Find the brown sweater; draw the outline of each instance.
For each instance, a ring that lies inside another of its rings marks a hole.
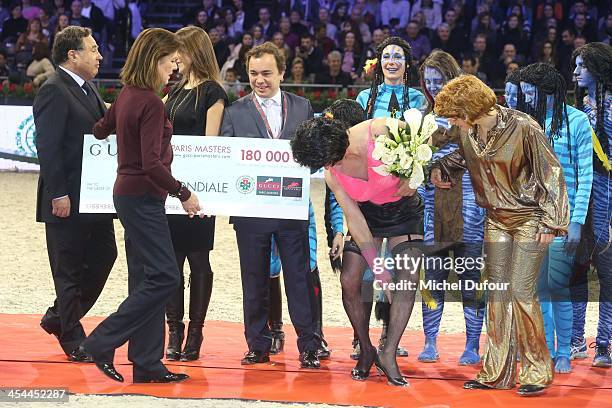
[[[170,167],[173,159],[172,149],[170,143],[172,135],[172,126],[167,117],[164,105],[160,98],[151,89],[143,89],[130,86],[124,86],[115,102],[100,121],[94,126],[93,132],[96,138],[103,139],[112,133],[117,133],[118,164],[117,175],[113,191],[113,195],[143,195],[147,193],[162,199],[166,199],[168,192],[175,193],[182,185],[172,176]],[[181,200],[187,200],[190,194],[181,190]]]
[[[461,242],[463,239],[463,203],[462,180],[465,170],[459,170],[448,175],[451,182],[451,189],[445,189],[436,188],[434,195],[434,238],[437,243],[448,243]],[[448,130],[441,128],[435,131],[432,137],[432,144],[440,149],[449,143],[459,143],[460,134],[458,128],[454,126]]]

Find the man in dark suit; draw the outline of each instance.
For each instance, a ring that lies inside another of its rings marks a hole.
[[[90,361],[91,357],[79,351],[78,347],[86,336],[80,320],[90,309],[100,295],[117,255],[112,217],[104,215],[79,214],[79,204],[83,141],[83,135],[92,132],[93,125],[105,114],[106,106],[91,81],[97,73],[102,56],[89,28],[69,26],[58,34],[54,42],[53,51],[54,62],[59,66],[56,72],[47,79],[34,100],[33,111],[37,133],[36,144],[40,165],[36,221],[45,223],[47,248],[57,298],[41,320],[41,326],[47,333],[56,335],[63,350],[71,361]]]
[[[274,33],[278,31],[278,27],[271,21],[271,13],[269,7],[261,7],[258,11],[258,15],[259,19],[256,23],[262,26],[264,38],[267,40],[271,40]]]
[[[97,41],[100,41],[104,27],[105,27],[106,21],[102,10],[93,3],[92,0],[82,0],[81,3],[82,7],[81,14],[90,20],[93,33],[94,37]]]
[[[268,326],[271,237],[275,238],[279,251],[291,320],[297,332],[301,366],[305,368],[320,368],[317,352],[320,342],[315,335],[315,325],[309,295],[312,290],[310,283],[308,221],[243,217],[231,217],[236,232],[240,261],[243,295],[245,334],[249,349],[242,361],[243,365],[269,362],[269,352],[272,342],[272,334]],[[254,92],[238,100],[225,110],[221,130],[222,136],[285,139],[293,138],[297,125],[313,116],[313,110],[308,100],[280,90],[280,83],[284,77],[285,59],[277,47],[268,42],[249,50],[246,61],[250,84]]]

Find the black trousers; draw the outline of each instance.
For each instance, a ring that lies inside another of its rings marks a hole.
[[[240,258],[245,334],[249,350],[270,351],[272,337],[268,323],[269,301],[271,238],[273,234],[279,250],[283,273],[284,282],[290,317],[298,336],[297,343],[299,351],[316,350],[318,346],[314,332],[315,324],[312,312],[310,294],[312,289],[309,277],[309,242],[307,224],[303,229],[280,229],[275,232],[257,232],[251,229],[241,229],[235,227]]]
[[[55,288],[56,296],[53,306],[48,309],[41,321],[45,328],[58,335],[60,344],[65,353],[68,354],[80,345],[86,336],[80,321],[95,303],[103,289],[117,256],[113,221],[111,219],[97,222],[85,222],[78,220],[67,220],[63,222],[45,224],[47,249]]]
[[[134,377],[165,375],[168,371],[162,363],[164,344],[164,315],[166,302],[179,286],[180,276],[171,241],[163,200],[147,195],[142,196],[113,196],[114,204],[119,218],[125,230],[125,243],[128,266],[128,277],[129,295],[121,304],[117,311],[104,320],[91,334],[84,343],[85,348],[93,354],[95,361],[112,362],[115,350],[129,340],[128,359],[134,363],[133,369]]]

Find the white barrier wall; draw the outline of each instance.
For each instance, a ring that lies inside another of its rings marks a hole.
[[[36,133],[34,123],[31,106],[0,105],[0,170],[21,171],[39,171],[39,165],[35,163],[37,157],[35,143],[35,137]],[[312,175],[312,178],[324,178],[322,169]]]
[[[34,144],[35,138],[35,129],[31,106],[22,106],[0,105],[0,170],[31,171],[40,169],[38,164],[32,163],[36,158],[36,148]]]

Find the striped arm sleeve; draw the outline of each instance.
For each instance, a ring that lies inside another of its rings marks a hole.
[[[593,178],[593,147],[591,134],[592,132],[589,121],[586,115],[581,115],[576,124],[576,128],[572,135],[572,146],[574,148],[577,159],[577,178],[578,184],[570,221],[584,225],[588,210]]]
[[[343,220],[343,213],[342,209],[335,198],[335,195],[330,191],[329,197],[329,201],[331,218],[331,222],[332,228],[335,233],[339,232],[344,233]]]
[[[314,211],[314,208],[311,201],[309,201],[309,222],[308,233],[309,237],[310,259],[310,267],[312,271],[317,265],[317,240],[316,223]]]

